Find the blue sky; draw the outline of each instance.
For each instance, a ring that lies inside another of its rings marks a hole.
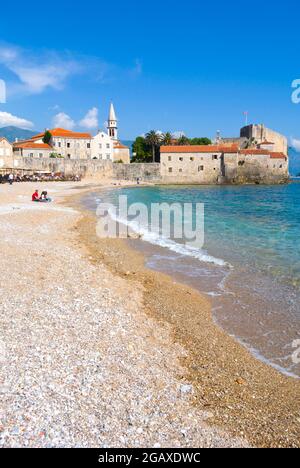
[[[236,136],[244,121],[243,111],[249,111],[249,122],[263,123],[295,139],[295,145],[300,144],[300,105],[291,103],[292,81],[300,78],[299,2],[287,0],[281,4],[269,1],[235,2],[201,2],[194,0],[177,2],[166,0],[93,2],[86,0],[83,4],[62,0],[53,0],[48,4],[29,0],[25,3],[6,2],[1,4],[0,55],[0,77],[7,83],[7,102],[0,104],[0,127],[13,122],[40,130],[58,123],[76,129],[88,129],[93,133],[104,124],[107,117],[109,102],[113,100],[119,120],[121,138],[130,139],[151,129],[166,131],[183,131],[189,136],[214,136],[217,129],[225,136]]]

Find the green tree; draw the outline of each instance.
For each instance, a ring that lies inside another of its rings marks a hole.
[[[162,137],[161,141],[163,145],[167,145],[167,146],[172,144],[172,142],[173,138],[171,132],[166,132],[166,133],[162,135]]]
[[[200,137],[202,138],[194,138],[190,139],[190,144],[193,145],[210,145],[212,143],[210,139],[205,137]]]
[[[153,130],[149,132],[146,135],[145,139],[147,144],[151,147],[152,151],[152,162],[155,162],[155,159],[156,151],[159,147],[161,143],[161,136],[155,131]]]
[[[144,137],[140,136],[138,137],[137,137],[132,146],[133,155],[131,161],[132,162],[150,162],[151,160],[151,149],[147,143]]]
[[[182,146],[190,144],[189,143],[189,138],[188,138],[184,135],[183,135],[178,139],[177,143],[178,145],[182,145]]]
[[[48,130],[46,130],[43,137],[43,143],[48,144],[49,144],[50,140],[51,142],[52,135],[50,131]]]

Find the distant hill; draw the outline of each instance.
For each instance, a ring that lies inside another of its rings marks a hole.
[[[30,139],[30,138],[38,133],[39,132],[35,132],[28,130],[12,126],[8,126],[6,127],[0,128],[0,137],[6,137],[8,141],[13,142],[18,138],[20,140]]]
[[[290,174],[293,176],[300,174],[300,153],[298,152],[294,149],[290,147],[289,150],[289,162]]]

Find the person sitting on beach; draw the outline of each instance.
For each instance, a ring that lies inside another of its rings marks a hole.
[[[43,191],[41,194],[40,199],[38,199],[42,202],[51,202],[51,198],[49,196],[48,198],[48,193],[47,191]]]
[[[32,201],[35,202],[39,201],[39,195],[38,190],[34,190],[36,191],[32,194]]]

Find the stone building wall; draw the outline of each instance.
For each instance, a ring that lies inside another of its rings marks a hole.
[[[125,164],[129,164],[130,162],[130,152],[129,148],[124,147],[115,147],[114,150],[113,156],[113,160],[116,162],[122,161]]]
[[[32,173],[41,171],[46,172],[63,173],[67,175],[78,175],[92,177],[90,176],[101,177],[110,177],[118,179],[134,181],[138,178],[142,181],[155,182],[159,182],[161,178],[160,175],[160,163],[151,164],[130,164],[114,163],[109,160],[71,160],[60,158],[47,158],[39,159],[14,156],[12,157],[0,157],[0,169],[5,170],[5,168],[9,169],[13,169],[15,173],[21,172],[24,170],[29,173]]]
[[[5,168],[13,169],[17,173],[23,170],[28,173],[41,172],[46,172],[63,173],[66,175],[79,175],[83,177],[87,176],[104,177],[113,177],[113,164],[111,161],[89,160],[85,159],[71,160],[60,158],[45,158],[41,159],[18,157],[14,157],[8,158],[0,158],[0,169],[5,170]]]
[[[92,138],[91,143],[91,158],[94,159],[105,160],[109,160],[113,161],[113,155],[114,151],[113,146],[113,140],[104,132],[100,131],[97,135]]]
[[[130,164],[114,163],[113,166],[113,173],[115,178],[124,180],[135,181],[138,177],[141,181],[150,182],[160,182],[161,178],[160,169],[160,163],[134,163]]]
[[[288,158],[272,158],[268,155],[236,154],[229,153],[219,154],[214,153],[208,154],[185,153],[181,162],[177,153],[175,159],[169,161],[167,154],[162,154],[162,164],[157,163],[141,164],[137,163],[131,164],[112,163],[111,161],[95,160],[71,160],[51,158],[43,159],[12,157],[0,157],[0,172],[11,170],[15,173],[22,173],[23,169],[26,173],[43,172],[63,173],[67,175],[79,175],[83,177],[93,177],[98,178],[109,177],[121,180],[136,181],[138,177],[140,181],[169,184],[191,184],[248,183],[283,183],[288,181]],[[170,173],[169,167],[173,169]]]
[[[282,183],[287,182],[289,177],[288,170],[288,158],[280,157],[273,158],[268,154],[217,153],[171,153],[161,153],[161,171],[162,183],[171,184],[219,184],[226,183],[230,184],[247,183]]]
[[[29,148],[14,148],[14,152],[16,156],[22,158],[22,159],[27,158],[33,158],[37,159],[44,158],[49,158],[52,151],[49,147],[49,149],[41,148],[43,149]]]
[[[266,141],[274,143],[273,151],[277,152],[281,152],[287,155],[288,153],[288,145],[287,138],[279,133],[267,128],[263,125],[259,124],[260,125],[249,125],[242,128],[240,132],[240,136],[251,140],[252,139],[258,144],[262,143],[262,142]]]
[[[235,183],[243,183],[247,182],[258,183],[283,183],[287,182],[289,178],[288,159],[276,158],[272,158],[268,155],[254,155],[248,154],[246,155],[240,154],[238,159],[237,174],[235,179]]]
[[[13,151],[12,146],[6,138],[0,137],[0,157],[11,157]]]
[[[76,138],[60,136],[52,136],[50,144],[52,147],[52,152],[58,154],[67,159],[84,159],[91,158],[91,139],[87,138]],[[35,140],[36,143],[42,143],[44,139],[40,138]]]
[[[194,153],[161,153],[161,173],[162,181],[166,183],[178,183],[185,184],[183,183],[216,184],[221,173],[222,157],[221,153]]]

